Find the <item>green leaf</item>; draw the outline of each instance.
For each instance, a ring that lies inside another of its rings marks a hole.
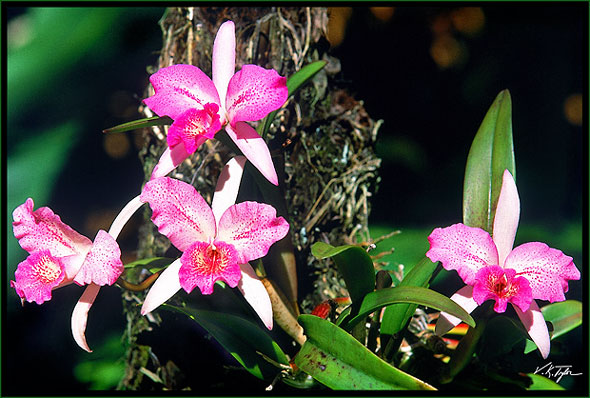
[[[286,83],[289,95],[289,97],[293,96],[296,91],[305,83],[309,80],[324,67],[328,63],[325,61],[315,61],[305,66],[288,78]],[[257,132],[264,137],[276,115],[277,111],[273,111],[265,117],[257,127]]]
[[[276,362],[288,365],[289,361],[283,351],[271,337],[256,324],[244,318],[228,313],[184,307],[183,308],[164,303],[164,308],[173,310],[186,315],[203,327],[249,372],[260,379],[273,378],[278,372],[277,368],[266,360],[258,352],[262,353]]]
[[[475,323],[472,317],[460,306],[449,298],[435,291],[421,287],[411,286],[403,286],[384,289],[372,292],[366,295],[361,305],[357,315],[347,320],[343,328],[348,329],[364,319],[369,314],[381,308],[392,304],[401,303],[411,303],[424,306],[451,314],[459,318],[470,326],[474,327]]]
[[[381,325],[381,334],[393,335],[401,330],[407,323],[409,319],[414,313],[418,305],[404,303],[391,305],[385,309]],[[425,257],[418,264],[414,266],[408,274],[404,276],[398,287],[408,286],[427,287],[430,279],[438,264]]]
[[[526,390],[564,390],[566,389],[555,382],[541,375],[531,373],[526,374],[532,379],[532,384]]]
[[[575,300],[566,300],[566,301],[549,304],[541,308],[541,311],[545,320],[551,322],[553,326],[553,331],[551,334],[551,340],[565,334],[574,329],[582,324],[582,303]],[[537,349],[536,344],[531,340],[527,340],[524,352],[526,354]]]
[[[155,116],[125,123],[103,130],[103,133],[119,133],[142,128],[160,125],[170,125],[173,121],[170,117],[166,116],[163,117]]]
[[[362,248],[358,246],[349,245],[334,247],[323,242],[315,242],[311,249],[313,255],[319,259],[324,259],[332,256],[338,268],[339,274],[343,277],[353,305],[359,305],[367,293],[373,292],[375,285],[375,272],[372,260],[368,253]]]
[[[501,188],[503,171],[508,169],[515,178],[515,164],[512,133],[511,108],[511,98],[508,90],[503,90],[496,98],[487,113],[472,143],[467,160],[464,182],[463,201],[463,223],[468,226],[482,228],[491,234],[498,197]]]
[[[315,61],[303,67],[298,71],[288,78],[287,82],[287,86],[290,97],[305,83],[313,77],[317,73],[327,65],[327,61]]]
[[[152,274],[160,270],[165,268],[175,260],[171,258],[161,257],[153,257],[151,258],[141,259],[125,264],[123,268],[127,269],[133,268],[139,266],[148,269]]]
[[[375,355],[350,335],[336,325],[313,315],[302,315],[297,319],[304,329],[308,338],[295,358],[295,364],[319,382],[334,390],[435,390],[432,386],[392,366]]]

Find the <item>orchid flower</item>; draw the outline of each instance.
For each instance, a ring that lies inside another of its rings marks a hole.
[[[144,100],[145,104],[159,116],[169,116],[174,121],[169,130],[167,138],[168,147],[153,171],[152,179],[164,176],[176,167],[208,139],[212,138],[223,126],[229,136],[250,162],[274,185],[278,185],[278,180],[267,145],[257,132],[245,122],[260,120],[269,113],[281,107],[287,99],[288,91],[285,78],[272,69],[267,69],[254,65],[244,65],[242,69],[235,74],[235,27],[233,21],[227,21],[220,26],[213,45],[212,62],[212,80],[196,66],[180,64],[162,68],[150,77],[150,81],[154,88],[156,94]]]
[[[456,224],[446,228],[436,228],[429,237],[430,249],[426,254],[433,262],[440,261],[446,270],[456,270],[466,285],[450,297],[469,313],[488,299],[495,300],[494,309],[497,313],[503,313],[509,303],[513,306],[524,327],[537,346],[544,359],[549,355],[550,337],[542,314],[535,300],[546,300],[553,302],[566,300],[564,294],[568,289],[568,280],[580,280],[580,273],[573,262],[573,258],[540,242],[525,243],[513,249],[513,245],[519,220],[520,204],[516,185],[510,172],[506,170],[503,175],[503,181],[493,225],[493,232],[491,237],[486,231],[461,224]],[[443,335],[459,323],[460,319],[442,312],[435,329],[438,335]]]
[[[141,313],[145,315],[166,301],[182,288],[188,293],[198,286],[202,294],[212,294],[215,281],[223,281],[233,288],[237,286],[269,330],[272,328],[272,308],[268,293],[248,262],[265,256],[271,245],[287,235],[290,226],[283,217],[276,217],[276,211],[272,206],[255,202],[235,203],[246,158],[239,157],[231,160],[221,173],[210,208],[193,186],[179,180],[163,177],[149,181],[142,190],[141,201],[148,202],[153,211],[152,220],[158,227],[159,232],[165,235],[183,254],[165,270],[151,288],[142,307]]]
[[[52,290],[73,283],[88,286],[76,306],[72,315],[72,333],[77,344],[86,351],[91,352],[84,337],[87,314],[101,286],[114,284],[123,271],[120,249],[113,235],[101,230],[96,235],[94,242],[77,232],[67,225],[48,207],[42,207],[33,212],[34,201],[30,198],[13,211],[13,226],[14,234],[23,249],[30,253],[27,259],[19,264],[15,273],[15,280],[9,282],[22,300],[39,304],[52,299]]]

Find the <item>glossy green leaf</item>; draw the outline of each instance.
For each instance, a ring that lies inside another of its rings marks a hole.
[[[532,383],[526,390],[564,390],[566,389],[555,382],[541,375],[532,373],[528,373],[527,376],[531,377]]]
[[[151,272],[154,273],[160,270],[165,268],[175,260],[173,258],[159,257],[153,257],[151,258],[141,259],[125,264],[124,267],[126,269],[133,268],[139,266],[147,269]]]
[[[274,361],[288,366],[289,361],[283,351],[271,337],[256,324],[244,318],[228,313],[184,307],[179,307],[164,303],[163,307],[186,315],[204,328],[249,372],[260,379],[271,379],[278,373],[278,369],[266,360],[258,353],[262,353]],[[198,358],[194,360],[203,360]]]
[[[482,228],[491,234],[496,206],[502,182],[503,171],[507,169],[515,177],[515,164],[512,133],[511,108],[511,98],[508,90],[503,90],[496,98],[487,113],[471,145],[467,161],[464,180],[463,203],[463,223],[468,226]]]
[[[551,334],[551,340],[552,340],[574,329],[582,324],[582,303],[575,300],[566,300],[566,301],[549,304],[541,308],[541,311],[546,321],[551,322],[553,326],[553,331]],[[524,352],[526,354],[537,349],[536,344],[531,340],[527,340]]]
[[[305,66],[288,78],[286,83],[289,95],[289,97],[293,96],[296,91],[305,83],[308,81],[326,65],[327,61],[315,61]],[[257,132],[264,137],[276,115],[277,111],[273,111],[263,119],[257,128]]]
[[[347,330],[365,318],[369,314],[379,309],[392,304],[401,303],[411,303],[446,312],[459,318],[470,326],[474,327],[475,323],[472,317],[460,306],[449,298],[435,291],[421,287],[411,286],[402,286],[384,289],[372,292],[366,295],[361,305],[357,315],[349,319],[343,327]]]
[[[143,128],[160,125],[170,125],[174,122],[170,117],[166,116],[163,117],[155,116],[125,123],[103,130],[103,133],[119,133],[133,130]]]
[[[368,253],[362,248],[358,246],[349,245],[334,247],[323,242],[315,242],[311,249],[313,255],[319,259],[324,259],[332,256],[338,268],[339,274],[343,277],[353,305],[358,305],[362,301],[366,294],[372,292],[375,287],[375,272],[372,260]]]
[[[380,330],[382,334],[392,335],[400,331],[407,323],[409,319],[414,313],[417,306],[416,304],[402,303],[388,306],[384,312]],[[415,265],[399,284],[398,287],[407,286],[427,287],[431,277],[436,268],[437,264],[424,257],[419,263]]]
[[[435,390],[432,386],[392,366],[378,357],[342,329],[328,321],[312,315],[302,315],[297,319],[304,329],[308,338],[295,358],[295,365],[321,383],[334,390]]]

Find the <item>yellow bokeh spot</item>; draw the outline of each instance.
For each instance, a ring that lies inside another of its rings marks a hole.
[[[126,156],[130,148],[130,144],[129,139],[127,135],[123,133],[114,133],[110,134],[105,134],[103,141],[103,146],[105,151],[110,157],[118,159],[122,158]]]
[[[352,7],[328,7],[328,13],[329,17],[327,29],[327,38],[331,45],[334,47],[338,46],[344,39],[347,24],[350,17],[352,13]]]
[[[395,7],[370,7],[370,10],[375,17],[379,20],[385,22],[389,21],[393,15],[395,10]]]
[[[453,11],[451,14],[451,18],[453,25],[457,31],[467,35],[474,35],[480,32],[483,28],[485,24],[485,16],[483,10],[479,7],[463,7]]]
[[[570,123],[574,125],[581,126],[583,121],[583,103],[582,94],[576,93],[571,95],[565,100],[563,108],[565,117]]]
[[[444,69],[456,65],[461,60],[464,55],[464,51],[458,41],[450,35],[441,35],[434,40],[430,49],[430,55],[438,66]]]

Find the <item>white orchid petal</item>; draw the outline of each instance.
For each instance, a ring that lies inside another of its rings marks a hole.
[[[245,164],[247,159],[243,156],[236,156],[227,163],[220,174],[212,201],[211,207],[216,221],[219,222],[222,214],[231,206],[235,204],[239,191]]]
[[[508,170],[504,170],[503,181],[494,219],[492,238],[498,250],[499,266],[504,266],[505,259],[512,250],[516,233],[518,226],[520,210],[520,203],[517,188],[513,177]]]
[[[166,268],[158,278],[154,284],[150,289],[141,308],[141,314],[145,315],[158,307],[174,295],[181,287],[178,274],[181,266],[180,259],[177,259]]]
[[[469,285],[466,285],[451,296],[451,299],[462,307],[466,312],[470,313],[478,306],[473,297],[473,287]],[[441,312],[435,327],[435,335],[441,336],[445,334],[462,322],[459,318],[444,312]]]
[[[270,330],[272,330],[273,324],[273,315],[271,301],[267,291],[263,284],[256,275],[255,272],[248,262],[240,265],[242,273],[242,278],[238,284],[238,288],[242,293],[247,302],[249,303],[258,315],[266,327]]]
[[[71,319],[71,326],[73,337],[77,344],[83,349],[88,352],[92,352],[86,341],[85,333],[87,325],[88,313],[94,302],[101,287],[95,284],[89,284],[85,290],[74,308]]]

